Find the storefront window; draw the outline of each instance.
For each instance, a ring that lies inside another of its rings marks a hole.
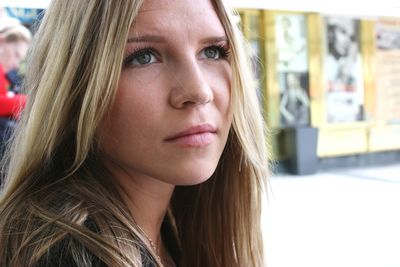
[[[306,23],[306,19],[305,15],[285,14],[280,14],[276,16],[275,30],[277,53],[277,64],[278,80],[280,95],[280,102],[279,106],[280,112],[280,123],[282,127],[302,126],[309,125],[310,119],[309,105],[308,74],[309,70],[308,65],[307,30]]]

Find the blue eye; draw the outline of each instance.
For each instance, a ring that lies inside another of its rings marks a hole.
[[[200,58],[203,59],[209,59],[214,60],[223,59],[227,58],[228,54],[228,49],[222,46],[215,45],[207,47],[201,51]]]
[[[204,55],[208,58],[212,59],[216,59],[220,57],[220,51],[215,47],[209,47],[204,50]]]
[[[143,49],[133,53],[129,56],[128,56],[124,62],[125,65],[136,66],[142,66],[150,64],[157,62],[157,59],[152,50],[148,49]]]

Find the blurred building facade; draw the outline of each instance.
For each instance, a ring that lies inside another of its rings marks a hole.
[[[321,168],[362,165],[400,161],[400,17],[395,17],[387,11],[394,11],[389,5],[385,10],[382,5],[366,9],[358,5],[352,8],[348,6],[342,10],[333,8],[342,5],[324,3],[325,10],[319,9],[305,1],[253,1],[227,0],[237,11],[237,20],[247,40],[258,85],[259,96],[264,108],[265,119],[270,130],[270,141],[274,157],[282,166],[299,173],[309,173]],[[48,3],[48,0],[38,1],[4,0],[6,15],[15,17],[27,24],[32,24]],[[302,170],[299,165],[309,166]],[[336,12],[328,15],[327,11]]]
[[[277,161],[296,173],[310,173],[320,168],[391,163],[400,159],[400,17],[343,14],[335,15],[310,12],[246,8],[237,7],[242,29],[248,41],[253,60],[259,85],[259,94],[265,110],[265,118],[270,130],[272,148]],[[301,171],[300,164],[308,165],[307,170]]]

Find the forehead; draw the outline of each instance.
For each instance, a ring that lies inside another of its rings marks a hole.
[[[214,9],[213,5],[211,0],[199,0],[195,1],[191,0],[144,0],[142,5],[139,11],[139,13],[155,11],[160,11],[164,10],[165,11],[170,10],[180,12],[184,12],[183,15],[188,11],[194,10],[199,13],[206,13],[206,12]]]
[[[132,28],[136,30],[154,30],[158,32],[167,32],[175,29],[183,32],[185,29],[190,32],[200,32],[206,30],[224,32],[224,30],[218,17],[211,0],[200,0],[196,1],[190,0],[144,0]]]

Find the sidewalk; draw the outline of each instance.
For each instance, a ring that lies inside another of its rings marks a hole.
[[[391,166],[345,170],[337,170],[306,176],[277,175],[271,179],[271,189],[267,206],[263,214],[263,226],[265,230],[266,247],[268,267],[400,267],[400,164]]]

